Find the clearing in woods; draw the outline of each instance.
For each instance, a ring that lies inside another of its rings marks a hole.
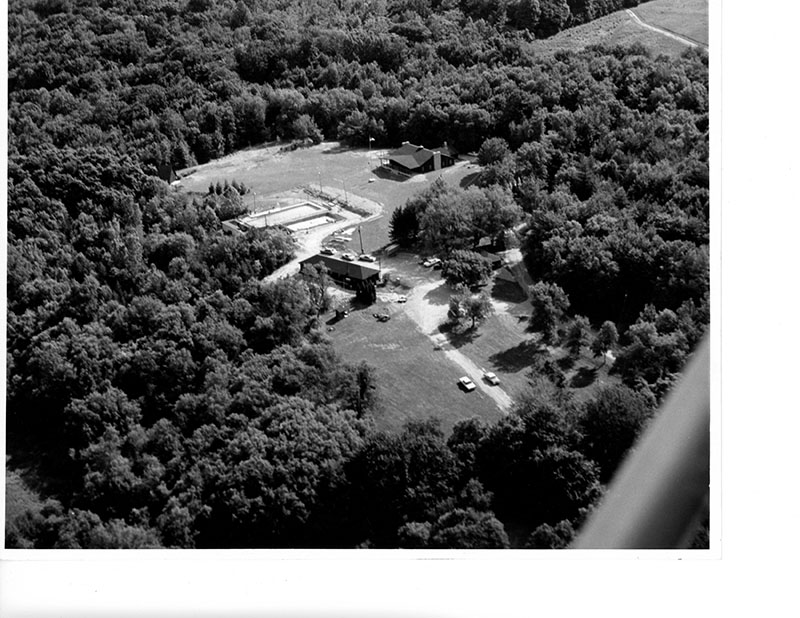
[[[643,21],[648,24],[674,33],[706,46],[708,45],[709,35],[708,0],[654,0],[630,9]]]
[[[621,10],[602,17],[591,22],[564,30],[547,39],[534,41],[531,46],[539,54],[550,55],[560,51],[577,51],[592,45],[630,45],[636,43],[641,43],[652,51],[654,55],[664,54],[674,57],[680,56],[688,49],[685,44],[644,27],[625,11]],[[653,26],[669,30],[705,45],[708,43],[708,7],[707,0],[654,0],[636,6],[633,10],[641,20]]]
[[[282,151],[279,144],[250,148],[180,172],[181,179],[177,184],[187,192],[206,193],[209,184],[235,180],[244,184],[252,191],[244,197],[253,210],[274,204],[274,196],[306,187],[318,189],[321,185],[326,192],[333,192],[347,200],[367,200],[380,206],[381,213],[362,225],[361,240],[356,233],[347,246],[351,252],[361,253],[361,242],[365,253],[375,252],[389,243],[389,224],[392,212],[440,176],[450,184],[465,186],[476,176],[478,168],[469,157],[464,157],[455,165],[435,172],[417,175],[403,181],[384,175],[380,169],[380,156],[386,153],[387,149],[349,148],[335,142],[325,142],[306,148]],[[431,147],[439,144],[422,144]]]

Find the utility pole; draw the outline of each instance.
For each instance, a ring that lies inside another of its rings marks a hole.
[[[350,206],[349,205],[349,200],[345,183],[344,179],[335,179],[335,178],[332,180],[339,180],[342,184],[345,196],[345,199],[346,205]]]
[[[368,136],[368,159],[367,166],[369,170],[371,167],[371,145],[374,140],[374,138],[370,136]]]
[[[360,243],[361,251],[362,256],[364,253],[363,240],[362,238],[361,227],[359,224],[358,229]]]

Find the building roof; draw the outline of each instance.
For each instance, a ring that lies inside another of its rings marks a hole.
[[[421,146],[417,146],[406,142],[398,149],[389,154],[389,158],[396,163],[408,169],[414,169],[423,165],[433,157],[434,152]]]
[[[388,154],[389,159],[398,164],[408,169],[415,169],[423,165],[434,156],[436,151],[452,158],[456,158],[456,154],[454,150],[445,144],[444,146],[432,150],[424,147],[415,145],[405,141],[402,146]]]
[[[299,262],[301,266],[306,263],[314,265],[320,263],[324,264],[331,273],[359,280],[365,280],[380,274],[380,270],[356,261],[347,261],[336,257],[317,254]]]

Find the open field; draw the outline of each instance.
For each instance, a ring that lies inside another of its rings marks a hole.
[[[491,398],[477,390],[467,394],[458,388],[457,380],[463,374],[457,365],[447,362],[442,350],[435,350],[430,340],[416,328],[416,324],[403,312],[402,305],[378,301],[374,306],[352,312],[347,318],[335,324],[335,330],[329,334],[338,352],[347,360],[353,362],[366,361],[376,369],[378,385],[379,411],[374,417],[380,430],[399,430],[407,419],[440,418],[444,432],[449,433],[455,423],[462,419],[477,416],[492,422],[502,415]],[[387,322],[378,322],[371,314],[387,312],[393,317]]]
[[[191,174],[185,175],[188,170],[183,171],[179,184],[185,191],[205,193],[211,183],[238,180],[253,191],[244,198],[253,201],[253,208],[275,205],[271,196],[304,186],[323,187],[327,192],[334,190],[347,199],[365,198],[383,206],[383,214],[362,226],[362,239],[365,252],[374,252],[389,243],[388,231],[391,214],[395,208],[404,204],[412,196],[440,177],[453,184],[463,184],[477,172],[477,166],[465,160],[452,167],[422,175],[418,175],[403,181],[386,177],[377,169],[380,164],[380,155],[387,151],[343,147],[336,142],[324,142],[315,146],[284,152],[274,145],[248,149],[196,167]],[[360,242],[357,233],[348,244],[349,251],[361,252]]]
[[[629,45],[640,43],[651,49],[654,55],[680,56],[688,48],[685,44],[643,27],[624,11],[617,11],[586,24],[564,30],[549,38],[533,42],[533,50],[544,55],[551,55],[559,51],[576,51],[594,45]],[[647,5],[657,5],[664,24],[672,23],[685,28],[691,21],[696,13],[695,9],[688,6],[702,4],[703,0],[656,0],[636,7],[635,12],[645,21],[650,20],[645,16],[654,10]],[[705,21],[706,39],[696,39],[707,44],[708,19],[706,10]],[[697,33],[702,27],[688,29]],[[671,8],[674,15],[668,18]],[[695,38],[690,32],[684,35]],[[679,29],[677,34],[684,34]],[[666,25],[659,27],[672,28]],[[687,4],[686,9],[680,8]],[[645,6],[645,12],[640,11]],[[658,22],[652,25],[659,26]]]
[[[653,26],[661,28],[708,46],[709,33],[708,0],[654,0],[642,4],[632,9],[642,20]]]

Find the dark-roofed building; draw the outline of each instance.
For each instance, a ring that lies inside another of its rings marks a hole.
[[[389,153],[382,161],[383,165],[393,170],[406,174],[425,173],[454,165],[458,157],[457,153],[446,144],[440,148],[430,149],[412,144],[405,141],[401,147]]]
[[[361,293],[378,283],[380,273],[379,269],[357,261],[347,261],[336,257],[317,254],[300,262],[301,270],[305,264],[315,265],[324,264],[330,277],[345,288]]]

